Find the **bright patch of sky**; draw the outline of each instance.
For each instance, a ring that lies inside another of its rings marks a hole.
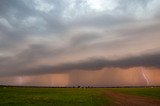
[[[87,0],[87,2],[90,8],[95,10],[98,11],[112,10],[116,8],[117,6],[117,0],[112,1],[114,0]]]
[[[108,11],[107,12],[114,10],[118,5],[118,0],[106,0],[108,1],[104,0],[83,0],[79,2],[76,0],[70,0],[66,3],[68,4],[65,9],[63,13],[63,18],[65,18],[67,20],[73,19],[73,18],[81,16],[92,13],[92,14],[94,13],[98,13],[98,12],[100,13],[104,11]]]
[[[44,0],[35,0],[35,4],[36,4],[35,8],[40,11],[47,12],[45,13],[49,12],[54,9],[54,5],[53,4],[51,5]]]

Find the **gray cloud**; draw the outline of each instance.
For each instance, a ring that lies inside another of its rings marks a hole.
[[[156,54],[152,55],[147,55],[134,57],[130,57],[118,60],[114,60],[98,59],[92,59],[78,62],[72,63],[68,63],[56,66],[49,66],[51,67],[46,66],[38,68],[37,71],[38,72],[39,72],[38,70],[45,70],[45,72],[51,72],[51,73],[55,71],[59,72],[63,71],[80,70],[97,70],[107,67],[117,67],[121,68],[136,67],[144,66],[145,67],[155,67],[159,68],[160,66],[160,59],[159,61],[160,56],[159,54]]]
[[[114,68],[112,67],[119,68],[124,68],[141,67],[151,67],[160,68],[160,59],[159,61],[160,55],[158,54],[154,54],[150,55],[146,55],[134,57],[130,57],[117,60],[108,60],[104,58],[94,59],[90,59],[76,62],[72,63],[67,63],[61,64],[54,66],[50,66],[44,65],[36,67],[21,69],[20,70],[15,68],[16,69],[12,69],[12,71],[6,72],[5,71],[1,72],[2,77],[3,76],[8,75],[31,75],[40,74],[57,73],[63,73],[74,70],[93,70],[100,70],[104,68]]]
[[[82,70],[82,71],[95,70],[100,70],[104,68],[111,67],[126,68],[143,66],[144,67],[155,67],[159,69],[160,62],[159,59],[160,45],[159,41],[160,37],[160,29],[159,16],[160,4],[159,0],[119,0],[99,2],[91,1],[91,3],[86,0],[33,0],[0,0],[0,5],[0,76],[34,75],[56,73],[69,73],[69,71]],[[87,59],[92,57],[95,59]],[[103,58],[96,58],[98,57],[105,57]],[[151,54],[153,55],[146,55]]]

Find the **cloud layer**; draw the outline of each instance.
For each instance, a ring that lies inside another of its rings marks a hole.
[[[68,73],[71,71],[83,71],[94,70],[98,71],[104,68],[122,68],[145,67],[153,67],[159,69],[160,63],[159,59],[160,47],[160,41],[159,43],[160,35],[160,0],[95,0],[33,0],[16,0],[12,1],[8,0],[1,0],[0,5],[0,77],[14,76],[41,75],[54,73]]]

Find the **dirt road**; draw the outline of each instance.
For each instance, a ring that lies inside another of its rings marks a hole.
[[[148,97],[144,97],[140,96],[130,95],[122,93],[110,91],[106,91],[108,92],[105,92],[106,96],[108,96],[112,99],[115,104],[115,105],[122,106],[160,106],[160,100],[158,99],[153,99]]]

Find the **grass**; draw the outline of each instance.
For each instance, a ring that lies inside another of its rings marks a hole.
[[[13,87],[0,87],[0,106],[6,105],[10,106],[11,105],[22,106],[20,105],[29,106],[105,106],[110,105],[114,103],[114,101],[113,101],[105,95],[104,96],[104,91],[108,91],[111,90],[116,92],[120,92],[133,95],[147,96],[160,99],[160,88],[33,88]]]
[[[108,105],[111,103],[110,100],[103,96],[103,92],[99,89],[94,89],[76,88],[29,88],[11,87],[0,87],[0,105],[23,105],[21,104],[28,106],[50,106],[48,105],[57,106],[101,106]]]
[[[119,92],[133,95],[146,96],[148,97],[160,99],[160,88],[112,88],[111,90]]]

